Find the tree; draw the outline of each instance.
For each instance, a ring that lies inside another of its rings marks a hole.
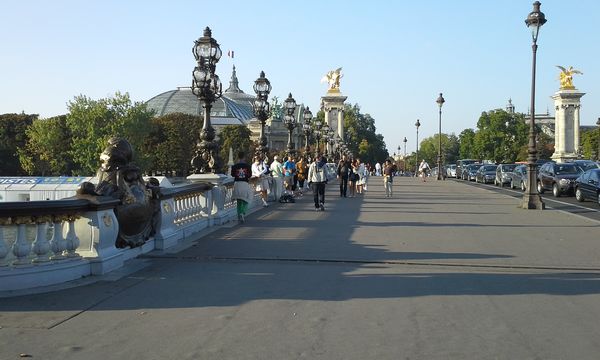
[[[475,130],[469,128],[463,130],[459,135],[458,139],[459,143],[459,159],[470,159],[476,157],[474,149]]]
[[[441,134],[442,150],[442,163],[455,163],[458,157],[459,151],[459,143],[458,138],[454,135]],[[437,164],[437,160],[439,145],[439,134],[435,134],[434,136],[421,140],[419,151],[419,157],[426,160],[429,164]]]
[[[596,128],[598,129],[583,131],[581,134],[581,139],[582,155],[587,159],[591,159],[600,160],[599,148],[598,139],[600,136],[600,129]]]
[[[30,175],[52,176],[69,175],[71,174],[73,163],[69,155],[71,134],[66,124],[66,115],[59,116],[46,119],[36,119],[26,130],[26,134],[27,138],[25,146],[19,149],[19,157],[22,168]]]
[[[146,153],[150,155],[150,164],[148,168],[152,173],[158,173],[173,176],[186,176],[190,174],[191,160],[194,155],[203,121],[202,117],[181,113],[172,113],[151,119],[151,130],[144,145]]]
[[[219,135],[218,143],[220,148],[220,155],[224,165],[223,172],[226,173],[230,147],[232,149],[234,160],[235,161],[238,152],[242,151],[250,155],[249,151],[251,146],[251,139],[250,141],[251,132],[247,126],[239,125],[228,125],[223,127]],[[247,160],[250,160],[249,156]]]
[[[143,170],[150,165],[150,155],[139,151],[144,148],[144,143],[151,129],[151,120],[154,114],[147,109],[145,104],[140,102],[132,104],[129,95],[117,92],[114,97],[104,99],[94,100],[82,95],[76,97],[68,103],[67,125],[72,135],[71,141],[72,145],[69,153],[73,160],[75,166],[73,173],[80,175],[87,175],[95,173],[99,165],[99,155],[106,145],[109,138],[116,137],[127,139],[134,148],[134,162]]]
[[[25,147],[27,137],[26,130],[39,115],[22,113],[20,114],[6,114],[0,115],[0,176],[12,176],[25,175],[25,171],[21,166],[19,159],[18,149]]]
[[[353,106],[346,104],[344,111],[345,133],[345,140],[349,150],[354,154],[358,155],[363,162],[368,163],[382,162],[390,156],[386,148],[383,135],[376,133],[375,120],[368,114],[361,114],[358,103]]]
[[[476,157],[482,159],[492,160],[497,163],[512,163],[516,161],[519,150],[526,141],[527,130],[527,126],[523,119],[522,114],[517,114],[509,113],[503,110],[491,110],[493,111],[483,112],[477,124],[478,129],[474,136],[473,149]]]

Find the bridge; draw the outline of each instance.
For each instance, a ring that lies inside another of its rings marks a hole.
[[[600,221],[597,209],[569,207],[568,202],[548,203],[545,212],[518,209],[517,193],[451,180],[421,182],[413,178],[395,178],[393,199],[386,198],[381,178],[371,177],[366,195],[340,199],[335,183],[328,186],[325,212],[314,212],[311,196],[306,195],[293,204],[274,204],[266,208],[257,207],[244,224],[235,223],[229,187],[205,189],[192,186],[177,192],[163,194],[161,231],[143,247],[134,249],[111,249],[106,231],[113,223],[112,204],[74,203],[62,218],[53,208],[42,209],[54,223],[72,231],[65,250],[58,255],[33,249],[21,256],[4,255],[0,281],[5,288],[0,299],[0,359],[10,359],[22,356],[49,359],[450,359],[596,358],[600,350],[600,244],[598,240]],[[45,275],[39,270],[45,266],[88,276],[33,289],[26,285]],[[25,224],[4,224],[0,244],[9,248],[9,228]],[[27,242],[25,230],[16,230],[18,241]],[[51,261],[35,263],[40,256]]]

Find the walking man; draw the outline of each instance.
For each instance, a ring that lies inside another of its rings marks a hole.
[[[348,180],[350,171],[351,164],[347,159],[346,155],[343,155],[342,158],[338,164],[337,171],[337,177],[340,182],[340,197],[347,197]]]
[[[232,198],[237,200],[237,210],[238,220],[241,224],[245,222],[245,215],[248,209],[248,205],[252,200],[253,196],[253,192],[249,186],[248,182],[252,174],[252,170],[250,165],[246,163],[244,152],[238,152],[238,162],[232,166],[231,175],[234,179],[234,184]]]
[[[327,182],[327,179],[325,171],[326,162],[322,155],[318,154],[310,166],[308,173],[308,180],[313,192],[314,200],[315,207],[316,211],[325,211],[324,204],[325,186]]]
[[[393,167],[390,161],[391,160],[386,160],[384,166],[383,170],[384,182],[384,186],[386,193],[386,197],[387,197],[391,198],[393,194]]]
[[[270,168],[273,179],[273,185],[271,191],[273,193],[275,201],[279,200],[283,192],[283,169],[282,165],[279,161],[279,156],[275,154],[274,160],[271,164]]]

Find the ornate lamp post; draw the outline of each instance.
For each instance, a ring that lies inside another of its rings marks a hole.
[[[326,123],[324,123],[321,129],[321,135],[323,139],[323,143],[324,147],[323,152],[325,157],[327,157],[328,153],[328,149],[329,131],[329,125]]]
[[[322,129],[323,124],[321,120],[317,118],[315,118],[314,122],[315,128],[314,135],[316,139],[316,153],[319,153],[320,151],[321,127]]]
[[[531,116],[529,133],[528,154],[528,175],[527,190],[523,197],[521,207],[525,209],[536,209],[543,210],[545,206],[537,190],[537,152],[536,139],[535,116],[535,86],[536,64],[537,40],[540,28],[546,21],[545,16],[540,10],[541,3],[538,1],[533,2],[533,10],[528,16],[525,22],[531,31],[533,43],[532,48],[533,55],[532,66],[531,101]]]
[[[415,124],[416,130],[416,152],[415,157],[416,167],[415,176],[419,175],[418,174],[419,163],[418,162],[418,157],[419,139],[419,135],[418,137],[419,132],[419,128],[421,125],[419,120],[418,118]]]
[[[257,151],[262,157],[268,152],[267,139],[265,135],[265,124],[270,112],[270,106],[268,102],[268,96],[271,90],[271,86],[269,81],[265,76],[264,71],[261,71],[259,78],[255,81],[254,88],[256,95],[253,105],[254,116],[258,119],[261,125],[260,134],[259,147]]]
[[[284,123],[288,130],[288,144],[287,146],[288,150],[288,154],[293,157],[295,154],[294,144],[292,142],[292,133],[295,128],[297,124],[295,120],[294,114],[296,107],[296,103],[290,92],[287,99],[284,102],[284,106],[286,113],[284,116]]]
[[[332,156],[330,157],[334,157],[334,151],[335,135],[335,131],[330,127],[328,131],[328,135],[329,153]],[[328,161],[330,160],[328,159],[327,159]]]
[[[597,161],[600,161],[600,116],[595,124],[598,126],[598,146]]]
[[[220,160],[218,154],[218,146],[215,140],[215,131],[211,124],[210,111],[212,107],[212,103],[222,95],[222,86],[219,77],[215,74],[216,64],[219,60],[222,54],[221,50],[217,42],[212,36],[210,28],[206,27],[201,38],[194,41],[194,45],[192,51],[197,63],[193,71],[192,93],[197,96],[203,107],[204,119],[203,125],[200,133],[200,137],[195,154],[191,161],[192,167],[195,173],[214,173],[220,169]]]
[[[438,164],[438,169],[437,180],[443,180],[442,169],[442,151],[441,130],[441,123],[442,105],[443,105],[445,101],[441,93],[440,92],[439,96],[436,101],[439,107],[439,124],[438,139],[439,141],[437,162]]]
[[[404,146],[404,155],[403,172],[407,171],[406,170],[406,149],[407,139],[405,136],[403,140]]]
[[[305,136],[305,155],[308,155],[310,151],[309,143],[309,139],[311,131],[312,112],[310,110],[308,106],[305,109],[303,117],[304,119],[304,123],[302,126],[303,131]]]

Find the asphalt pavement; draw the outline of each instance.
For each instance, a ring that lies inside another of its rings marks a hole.
[[[274,204],[249,216],[244,225],[232,224],[166,252],[156,252],[130,262],[127,268],[89,284],[84,281],[47,293],[0,298],[0,359],[18,359],[21,355],[39,359],[597,359],[600,352],[600,248],[599,236],[600,221],[553,208],[542,211],[518,209],[518,198],[494,190],[453,181],[420,180],[412,178],[395,178],[393,198],[385,198],[382,178],[371,177],[366,193],[352,198],[340,198],[335,184],[328,185],[324,212],[315,212],[310,194],[291,204]]]

